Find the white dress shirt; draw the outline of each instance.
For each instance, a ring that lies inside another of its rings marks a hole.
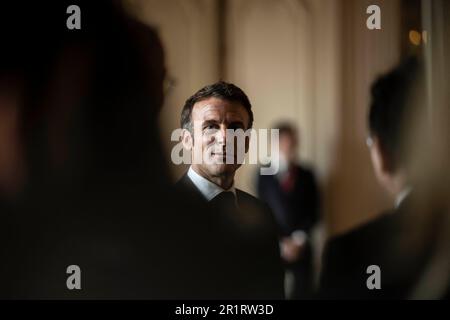
[[[187,174],[190,179],[206,200],[210,201],[222,192],[227,191],[232,192],[236,199],[236,191],[234,185],[234,181],[232,186],[227,190],[224,189],[203,177],[196,172],[191,166],[188,171]]]

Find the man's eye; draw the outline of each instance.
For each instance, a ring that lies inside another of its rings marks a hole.
[[[204,130],[205,129],[212,130],[213,129],[217,129],[218,128],[217,125],[213,124],[212,124],[205,126]]]

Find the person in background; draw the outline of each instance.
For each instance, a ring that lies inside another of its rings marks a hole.
[[[428,262],[433,254],[437,239],[439,220],[433,218],[440,216],[431,211],[431,206],[423,207],[424,202],[419,201],[424,189],[412,179],[411,160],[408,156],[410,148],[409,131],[416,128],[412,126],[415,106],[413,96],[420,97],[424,90],[420,62],[415,58],[410,58],[393,70],[377,79],[372,87],[368,121],[369,133],[368,144],[376,178],[392,198],[394,207],[373,220],[346,233],[332,238],[325,246],[323,257],[323,266],[320,282],[319,297],[337,299],[401,299],[408,298],[422,275]],[[414,144],[413,149],[420,147]]]
[[[319,193],[313,171],[299,164],[297,158],[299,143],[297,131],[294,126],[287,123],[282,123],[275,127],[279,130],[279,137],[280,165],[277,175],[261,175],[258,179],[258,193],[260,198],[266,201],[273,211],[281,234],[280,246],[281,252],[288,274],[294,275],[293,290],[291,294],[291,299],[299,299],[310,298],[312,293],[313,280],[311,232],[319,216]]]

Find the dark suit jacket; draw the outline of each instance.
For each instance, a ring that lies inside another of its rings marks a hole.
[[[411,209],[411,200],[410,196],[402,202],[399,208],[385,214],[368,223],[349,232],[331,239],[325,246],[324,252],[319,294],[319,298],[346,299],[398,299],[407,298],[423,271],[426,263],[429,260],[434,239],[430,238],[420,242],[420,245],[414,245],[409,242],[413,236],[408,223]],[[367,288],[367,280],[372,273],[368,274],[367,267],[371,265],[376,265],[380,267],[381,281],[381,290]]]
[[[273,175],[267,175],[259,176],[258,183],[258,193],[260,198],[267,202],[274,212],[276,220],[280,228],[281,233],[286,236],[291,234],[295,230],[302,230],[308,233],[318,218],[319,214],[319,194],[315,179],[313,172],[300,166],[296,166],[296,172],[295,185],[290,193],[284,192],[277,177]]]
[[[175,215],[180,212],[171,204],[174,195],[159,184],[157,191],[150,185],[127,185],[122,187],[116,183],[112,188],[94,186],[86,193],[93,196],[87,202],[87,196],[80,197],[78,192],[72,196],[54,192],[51,200],[41,197],[27,198],[24,205],[17,205],[7,211],[0,227],[0,255],[1,259],[0,271],[8,275],[0,284],[0,298],[5,299],[170,299],[186,297],[184,283],[179,280],[187,278],[183,260],[190,259],[183,247],[185,238],[184,227]],[[67,290],[66,281],[69,276],[65,269],[70,265],[78,265],[81,270],[81,290]]]
[[[283,298],[283,273],[280,259],[276,229],[269,207],[247,193],[237,189],[236,192],[239,211],[232,214],[228,213],[206,201],[187,175],[184,175],[175,186],[179,203],[185,203],[184,218],[186,228],[190,230],[190,236],[186,238],[185,248],[190,247],[192,251],[192,259],[185,267],[191,269],[190,276],[192,280],[190,294],[200,298],[258,299],[273,298]]]

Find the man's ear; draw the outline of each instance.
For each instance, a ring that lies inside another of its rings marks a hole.
[[[190,131],[186,129],[183,129],[182,134],[182,141],[183,147],[187,150],[192,150],[193,146],[193,139],[192,135]]]
[[[394,159],[390,156],[383,145],[379,143],[380,152],[381,154],[383,167],[381,168],[387,173],[392,174],[394,173],[396,168],[395,167]]]
[[[392,161],[385,149],[385,148],[380,142],[378,138],[374,138],[373,141],[373,147],[372,145],[373,150],[371,151],[372,155],[372,160],[374,163],[374,165],[379,172],[379,173],[384,174],[391,174],[394,170]]]

